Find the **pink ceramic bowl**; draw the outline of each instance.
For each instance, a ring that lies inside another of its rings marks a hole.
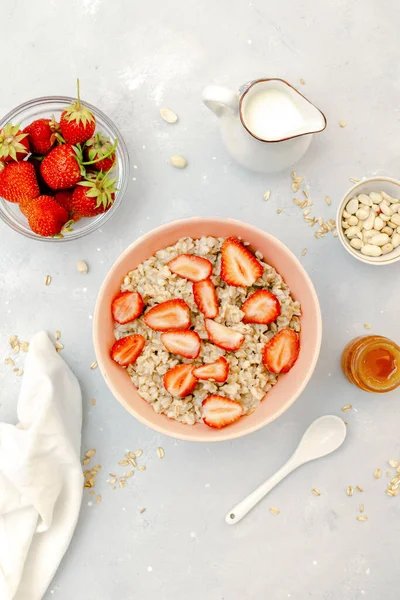
[[[171,222],[155,229],[141,237],[125,250],[110,270],[99,292],[94,315],[94,344],[98,364],[107,384],[114,395],[130,414],[152,429],[175,438],[192,441],[211,442],[238,438],[253,432],[272,422],[288,409],[303,391],[315,368],[320,350],[322,328],[319,302],[310,278],[298,260],[287,247],[271,235],[248,224],[231,219],[211,218],[190,218]],[[235,236],[249,242],[253,248],[262,252],[266,261],[273,266],[283,276],[293,295],[302,304],[301,333],[301,348],[299,357],[295,365],[289,373],[281,376],[278,382],[268,394],[254,413],[221,430],[212,429],[202,423],[192,426],[183,424],[156,413],[148,403],[141,398],[125,370],[116,364],[110,357],[110,349],[114,341],[114,325],[110,310],[112,299],[120,290],[121,283],[126,274],[157,251],[175,243],[182,237],[198,238],[205,235],[220,237]]]

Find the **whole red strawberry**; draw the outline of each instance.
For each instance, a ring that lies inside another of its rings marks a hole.
[[[24,133],[29,134],[29,141],[32,152],[40,155],[44,155],[48,154],[54,145],[57,139],[56,135],[59,127],[54,118],[50,119],[39,119],[34,121],[24,129]]]
[[[53,236],[59,234],[62,228],[69,219],[68,211],[58,204],[53,197],[43,195],[23,205],[24,213],[28,219],[29,224],[33,232],[41,236]]]
[[[93,174],[89,174],[84,181],[81,181],[74,189],[72,197],[72,212],[83,217],[92,217],[105,212],[110,209],[114,201],[116,189],[114,185],[117,178],[111,178],[99,171],[97,175]]]
[[[9,201],[15,203],[24,198],[32,199],[39,196],[40,192],[34,167],[29,162],[23,161],[21,162],[13,162],[6,165],[0,162],[0,196]]]
[[[109,138],[104,136],[98,132],[86,142],[84,155],[86,160],[87,161],[92,163],[92,167],[96,170],[106,172],[110,170],[115,163],[116,154],[113,150],[114,147]]]
[[[43,178],[47,185],[54,190],[68,189],[76,185],[82,179],[81,168],[79,162],[79,151],[70,144],[65,144],[53,148],[47,156],[43,160],[41,164],[40,171]]]
[[[60,122],[61,132],[66,142],[70,144],[76,144],[86,142],[94,134],[96,123],[94,115],[88,108],[81,104],[80,95],[79,80],[77,80],[77,93],[78,99],[62,112]]]
[[[30,150],[28,134],[21,131],[19,125],[13,126],[12,123],[8,123],[0,132],[0,161],[7,163],[11,161],[21,161],[29,154]]]

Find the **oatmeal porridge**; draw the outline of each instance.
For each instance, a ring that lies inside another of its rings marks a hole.
[[[125,366],[141,397],[150,404],[156,412],[190,425],[203,421],[217,427],[205,419],[205,400],[210,398],[233,401],[232,406],[239,406],[238,416],[249,414],[255,410],[265,395],[277,381],[280,373],[288,371],[297,359],[301,309],[300,303],[294,300],[282,277],[271,266],[264,262],[260,252],[250,253],[238,240],[210,237],[199,239],[183,238],[173,245],[159,251],[126,275],[121,287],[120,304],[129,299],[131,313],[122,308],[127,317],[115,323],[115,336],[118,341],[130,335],[135,344],[135,360],[128,364],[113,358]],[[187,394],[173,395],[166,381],[170,371],[184,376],[189,384]],[[252,318],[252,312],[257,313],[259,304],[266,301],[270,312],[270,302],[274,301],[279,309],[273,321]],[[231,280],[230,267],[246,279],[252,259],[258,266],[250,286],[242,286]],[[226,377],[197,379],[203,371],[200,367],[213,362],[226,371]],[[295,339],[297,350],[285,367],[266,368],[288,353],[282,343],[292,343],[291,336]],[[180,320],[176,328],[163,325],[162,318],[169,319],[169,307],[173,307]],[[251,260],[248,264],[238,264],[235,253],[238,249]],[[159,329],[152,321],[152,314],[159,312],[158,304],[165,307],[164,313],[158,315]],[[215,294],[218,307],[213,315],[208,301]],[[190,276],[190,258],[201,275]],[[197,288],[201,297],[206,298],[208,307],[204,308],[196,295]],[[228,345],[223,339],[225,333],[230,334]],[[232,252],[226,245],[231,240]],[[179,351],[175,355],[174,342]],[[178,365],[188,365],[177,370]],[[205,260],[203,264],[198,257]]]

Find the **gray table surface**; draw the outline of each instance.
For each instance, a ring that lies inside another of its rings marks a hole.
[[[0,223],[0,356],[8,356],[8,337],[14,333],[26,340],[39,329],[62,331],[63,356],[81,381],[84,401],[83,449],[96,448],[101,471],[96,490],[104,498],[97,506],[85,491],[80,519],[73,541],[46,597],[61,600],[178,600],[305,599],[309,600],[398,599],[398,537],[400,533],[400,499],[385,496],[387,459],[399,457],[399,393],[380,397],[363,393],[346,383],[339,368],[340,353],[348,340],[365,332],[364,323],[371,323],[373,332],[400,339],[398,311],[399,265],[374,269],[352,259],[332,236],[316,241],[292,201],[290,172],[257,176],[232,163],[220,140],[217,120],[200,102],[203,86],[215,82],[235,87],[257,77],[280,76],[297,86],[328,115],[328,130],[314,138],[309,151],[295,169],[305,177],[316,214],[328,218],[350,184],[349,179],[379,173],[399,176],[400,8],[395,0],[379,3],[372,0],[337,0],[332,3],[212,0],[165,1],[100,0],[2,1],[2,79],[0,109],[2,114],[30,97],[58,94],[73,95],[76,75],[80,76],[84,98],[98,106],[118,124],[130,149],[131,167],[129,189],[117,214],[103,229],[76,243],[55,245],[30,242]],[[315,285],[321,303],[324,331],[320,359],[311,383],[292,408],[269,427],[240,440],[212,445],[190,444],[163,437],[133,420],[111,395],[98,370],[93,372],[92,317],[97,291],[107,271],[123,249],[144,232],[171,219],[193,215],[234,217],[255,224],[280,238],[298,257],[305,246],[309,253],[301,259]],[[225,511],[276,470],[290,454],[308,424],[323,413],[339,414],[347,402],[355,408],[345,416],[349,423],[346,445],[330,457],[302,468],[278,487],[238,527],[228,527],[224,521]],[[136,473],[126,488],[113,491],[105,481],[127,449],[142,448],[147,471]],[[6,364],[0,367],[0,420],[14,422],[20,381]],[[170,127],[160,119],[159,108],[165,106],[177,111],[179,124]],[[172,154],[183,154],[190,164],[185,171],[174,170],[167,161]],[[82,258],[91,266],[88,276],[78,274],[75,263]],[[346,486],[359,484],[365,491],[347,498]],[[366,522],[356,521],[359,502],[365,503]],[[157,445],[165,449],[164,461],[156,456]],[[269,202],[262,201],[265,189],[273,190]],[[377,466],[383,470],[382,480],[373,479]],[[271,505],[281,509],[278,517],[268,513]],[[327,193],[334,200],[330,209],[323,200]],[[45,274],[52,274],[51,286],[44,286]],[[311,493],[312,487],[320,488],[320,498]]]

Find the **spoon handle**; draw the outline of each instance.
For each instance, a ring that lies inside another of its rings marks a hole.
[[[243,500],[228,512],[225,519],[227,523],[231,525],[237,523],[257,504],[279,483],[289,474],[301,464],[292,456],[275,474],[257,488]]]

